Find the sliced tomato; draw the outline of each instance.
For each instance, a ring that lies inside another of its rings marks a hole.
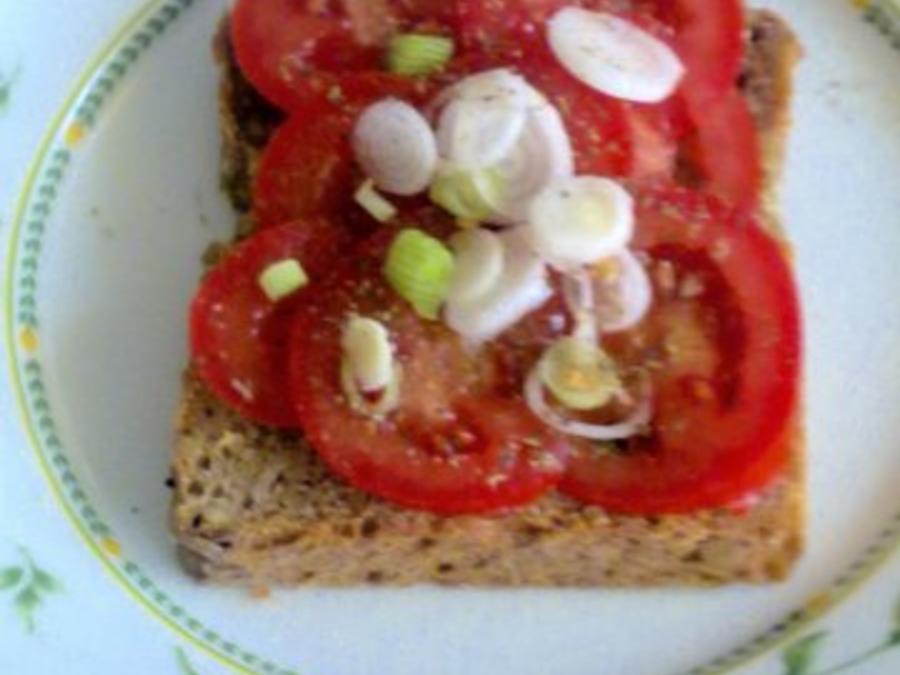
[[[740,209],[752,210],[757,206],[762,184],[762,160],[757,129],[744,96],[735,87],[727,92],[707,101],[701,118],[696,122],[694,132],[685,139],[683,150],[684,158],[701,179],[701,184],[706,190]]]
[[[739,73],[743,51],[743,29],[744,21],[743,2],[738,0],[657,0],[663,13],[676,30],[676,48],[687,69],[682,89],[699,121],[702,117],[703,107],[711,100],[733,88]]]
[[[566,4],[563,0],[456,0],[461,45],[465,51],[494,60],[522,61],[538,46],[544,46],[543,24],[555,11]]]
[[[628,111],[627,106],[622,102],[595,92],[572,77],[554,62],[522,62],[519,69],[524,77],[548,98],[561,114],[570,138],[576,161],[576,171],[581,174],[624,176],[629,172],[631,160]]]
[[[603,454],[588,443],[579,443],[560,489],[580,500],[620,512],[646,514],[685,512],[724,505],[764,486],[787,466],[789,445],[784,442],[796,407],[801,361],[801,325],[797,291],[783,249],[760,229],[743,223],[741,215],[700,194],[672,189],[647,193],[638,200],[638,247],[647,257],[658,281],[653,312],[637,332],[609,341],[609,346],[625,364],[655,364],[651,371],[655,396],[655,411],[650,436],[634,440],[618,454]]]
[[[626,104],[627,122],[627,140],[630,151],[630,159],[627,172],[622,175],[640,183],[670,181],[674,176],[678,158],[677,123],[669,106],[659,105],[650,106],[635,104]]]
[[[455,35],[458,29],[458,18],[454,0],[394,0],[393,4],[401,18],[401,29],[407,31]]]
[[[548,55],[546,36],[546,22],[560,9],[574,5],[595,11],[610,12],[632,21],[660,36],[669,36],[670,32],[658,19],[666,8],[665,4],[659,5],[662,0],[535,0],[456,0],[458,22],[462,46],[465,50],[493,58],[520,61]]]
[[[339,220],[350,210],[353,190],[353,155],[348,138],[353,124],[353,115],[342,114],[326,103],[304,106],[288,119],[272,136],[260,160],[255,180],[253,200],[255,218],[260,227],[308,217],[329,217]]]
[[[323,273],[341,243],[340,230],[324,220],[310,220],[265,230],[237,246],[205,277],[190,309],[190,339],[193,363],[197,373],[214,394],[249,420],[277,427],[296,427],[296,415],[291,402],[286,371],[288,338],[295,310],[304,300],[306,292],[302,291],[278,303],[271,302],[259,286],[258,277],[269,265],[290,258],[298,260],[313,281]]]
[[[325,96],[333,96],[339,90],[349,99],[370,88],[373,83],[399,90],[416,87],[415,81],[381,71],[384,44],[401,20],[387,0],[239,0],[231,15],[231,38],[241,70],[259,92],[277,106],[290,111]]]
[[[657,0],[659,7],[659,17],[675,28],[674,44],[686,67],[686,73],[676,102],[684,109],[674,119],[686,120],[689,133],[685,143],[687,159],[692,170],[701,179],[699,185],[738,208],[752,210],[757,204],[761,187],[761,160],[756,129],[745,99],[736,88],[744,47],[743,29],[744,23],[743,3],[738,0]]]
[[[457,336],[439,322],[424,321],[384,282],[382,268],[388,237],[382,236],[302,307],[297,314],[291,350],[292,385],[298,415],[308,439],[332,470],[357,488],[404,506],[446,514],[485,512],[529,503],[558,483],[567,445],[548,431],[529,411],[519,396],[502,396],[491,384],[493,365],[486,356],[471,353]],[[374,419],[352,409],[340,385],[342,326],[352,313],[381,321],[389,331],[402,373],[398,407],[382,419]]]
[[[576,162],[576,170],[578,174],[613,176],[640,181],[663,180],[671,178],[675,169],[677,154],[676,130],[670,106],[651,106],[634,104],[612,98],[594,91],[571,76],[554,62],[523,62],[517,67],[529,82],[541,91],[560,112],[571,140]]]

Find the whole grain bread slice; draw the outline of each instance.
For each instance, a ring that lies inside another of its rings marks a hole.
[[[217,401],[188,369],[184,379],[172,468],[171,526],[184,568],[197,577],[211,582],[252,585],[463,584],[467,585],[592,586],[712,585],[739,582],[763,583],[785,578],[803,547],[805,514],[804,445],[799,415],[791,433],[793,463],[787,472],[763,492],[743,505],[685,515],[644,518],[615,515],[553,494],[528,507],[504,515],[446,517],[400,508],[354,489],[333,476],[301,438],[248,423]],[[801,50],[789,29],[776,14],[757,10],[749,15],[746,58],[740,84],[750,104],[763,140],[768,203],[772,207],[789,125],[792,70]],[[249,185],[259,151],[281,117],[240,77],[223,30],[216,44],[222,69],[223,182],[239,211],[249,207]],[[768,223],[774,235],[783,236],[773,210]]]

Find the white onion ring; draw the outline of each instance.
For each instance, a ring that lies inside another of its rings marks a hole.
[[[591,424],[565,418],[549,405],[546,399],[544,387],[539,367],[535,367],[526,380],[524,394],[528,406],[539,419],[549,426],[565,434],[596,441],[615,441],[633,437],[652,421],[653,407],[649,389],[645,391],[633,412],[622,422],[607,425]]]
[[[446,304],[445,316],[446,324],[470,343],[477,344],[491,340],[522,319],[526,315],[542,306],[553,295],[547,279],[546,265],[530,250],[517,230],[509,230],[499,235],[504,247],[504,265],[502,274],[492,290],[471,301]]]
[[[365,172],[381,190],[395,195],[408,196],[420,193],[427,188],[436,170],[438,162],[437,145],[434,134],[428,122],[415,107],[400,100],[388,98],[369,106],[358,119],[351,139],[356,159]]]
[[[653,286],[646,269],[632,252],[625,250],[615,256],[620,272],[613,281],[602,280],[596,311],[599,329],[604,333],[614,333],[626,331],[636,326],[644,319],[653,303]]]
[[[462,168],[478,168],[489,167],[499,162],[512,151],[526,126],[527,114],[524,108],[497,102],[474,101],[458,99],[447,104],[440,116],[437,128],[438,151],[442,159]]]
[[[645,103],[658,103],[669,97],[677,88],[686,70],[676,53],[665,43],[633,23],[609,13],[597,12],[575,7],[567,7],[557,12],[548,22],[548,41],[557,60],[574,76],[592,88],[608,95],[627,100]]]

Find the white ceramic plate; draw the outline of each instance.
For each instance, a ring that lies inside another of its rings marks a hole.
[[[185,352],[185,308],[198,280],[200,254],[210,240],[227,237],[234,220],[217,188],[219,140],[210,38],[226,0],[159,0],[142,7],[103,47],[49,126],[3,236],[8,249],[5,306],[10,408],[17,408],[26,440],[9,428],[3,438],[36,457],[15,471],[40,471],[86,547],[129,595],[197,652],[210,673],[224,665],[245,673],[642,673],[715,672],[736,666],[778,673],[776,646],[811,633],[825,612],[854,591],[872,595],[865,632],[845,617],[831,642],[808,639],[793,651],[791,675],[827,671],[879,644],[892,625],[889,609],[895,589],[882,589],[900,577],[896,563],[885,564],[900,532],[900,416],[900,311],[900,192],[896,186],[900,155],[900,54],[839,0],[786,0],[766,2],[791,18],[808,50],[799,75],[796,117],[784,193],[786,221],[799,252],[799,271],[807,315],[811,495],[810,549],[789,584],[707,591],[483,591],[434,589],[281,592],[266,602],[252,602],[243,592],[198,586],[179,571],[166,528],[166,477],[171,428]],[[27,628],[58,589],[24,559],[0,570],[0,592],[9,594]],[[852,672],[900,672],[900,659],[879,651],[851,666]],[[893,4],[860,2],[887,25]],[[86,655],[74,672],[104,672]],[[187,653],[179,652],[181,672],[192,672]],[[803,670],[803,655],[822,659]],[[749,660],[766,652],[769,658],[746,667]]]

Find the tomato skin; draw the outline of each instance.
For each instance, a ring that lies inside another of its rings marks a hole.
[[[240,0],[233,9],[230,26],[232,42],[238,62],[244,74],[263,95],[276,105],[288,111],[308,97],[309,76],[318,71],[335,72],[368,68],[375,56],[372,50],[357,45],[347,18],[338,8],[327,6],[335,3],[317,3],[323,6],[320,12],[313,11],[316,3],[306,0]]]
[[[382,69],[384,46],[391,34],[411,21],[426,21],[428,8],[412,0],[406,0],[406,15],[396,10],[388,0],[239,0],[232,12],[230,26],[231,41],[242,72],[260,93],[281,109],[290,112],[331,95],[339,88],[350,101],[359,95],[371,97],[371,89],[382,88],[413,95],[418,84],[415,80],[390,74]]]
[[[705,190],[739,209],[753,211],[758,205],[762,182],[762,151],[756,127],[745,98],[739,90],[734,88],[714,99],[708,100],[700,117],[696,118],[694,132],[686,138],[683,147],[683,154],[702,178],[702,184]]]
[[[692,364],[682,370],[671,363],[653,377],[656,402],[652,436],[634,440],[623,454],[602,456],[585,443],[575,452],[559,489],[574,498],[618,512],[640,514],[680,513],[721,506],[763,487],[787,466],[792,419],[796,411],[801,370],[801,319],[795,283],[783,249],[758,226],[742,222],[742,215],[723,207],[708,197],[675,188],[644,193],[639,199],[637,248],[658,263],[665,261],[681,274],[698,275],[706,287],[694,306],[702,308],[701,318],[716,355],[715,373],[693,376]],[[658,299],[648,322],[652,325],[666,303]],[[663,327],[665,339],[673,334]]]
[[[496,511],[530,503],[556,485],[562,473],[568,445],[544,427],[528,410],[519,396],[506,396],[495,390],[490,375],[494,366],[466,349],[459,337],[440,323],[423,320],[387,286],[381,270],[386,246],[394,233],[382,233],[368,243],[351,265],[335,274],[297,314],[292,338],[291,359],[292,387],[297,414],[311,444],[335,473],[359,489],[404,506],[447,515]],[[339,375],[342,356],[340,339],[343,323],[351,312],[378,320],[388,328],[402,375],[398,408],[379,421],[352,410],[340,386]]]
[[[743,36],[744,18],[743,3],[738,0],[658,0],[676,31],[676,48],[687,69],[682,88],[691,106],[699,117],[704,107],[718,96],[732,89],[736,83],[743,54]]]
[[[547,61],[528,62],[521,62],[518,68],[522,75],[548,99],[560,113],[569,136],[575,157],[576,173],[585,175],[626,176],[630,172],[632,157],[632,148],[629,142],[630,127],[629,110],[626,103],[595,92],[571,76],[556,63]]]
[[[296,416],[290,398],[285,368],[288,337],[296,308],[304,302],[307,292],[303,290],[278,303],[271,303],[258,284],[258,278],[268,265],[289,258],[298,259],[311,279],[319,278],[341,245],[342,237],[338,229],[324,221],[311,220],[268,229],[235,246],[206,276],[193,300],[190,311],[190,341],[193,365],[198,375],[216,396],[249,420],[274,427],[296,427]]]
[[[744,11],[740,0],[675,0],[671,2],[659,0],[666,19],[675,29],[675,46],[687,70],[678,95],[690,121],[691,133],[686,141],[687,155],[706,190],[740,209],[753,210],[757,205],[762,183],[761,156],[757,131],[745,99],[736,85],[744,52]]]
[[[261,228],[296,219],[321,216],[339,219],[350,207],[353,190],[353,156],[348,137],[353,125],[351,115],[343,115],[327,104],[307,105],[297,112],[273,134],[260,160],[253,191],[254,218]]]
[[[577,173],[617,177],[639,182],[667,180],[673,176],[677,154],[676,139],[677,129],[671,118],[676,108],[670,103],[652,106],[635,104],[604,95],[579,81],[562,67],[551,52],[545,38],[545,22],[559,9],[573,4],[567,0],[461,0],[460,7],[464,52],[463,69],[481,70],[493,67],[513,67],[548,98],[561,114],[572,142]],[[592,0],[580,4],[590,9],[613,12],[635,22],[667,42],[672,42],[672,30],[656,19],[653,4],[631,0]]]

